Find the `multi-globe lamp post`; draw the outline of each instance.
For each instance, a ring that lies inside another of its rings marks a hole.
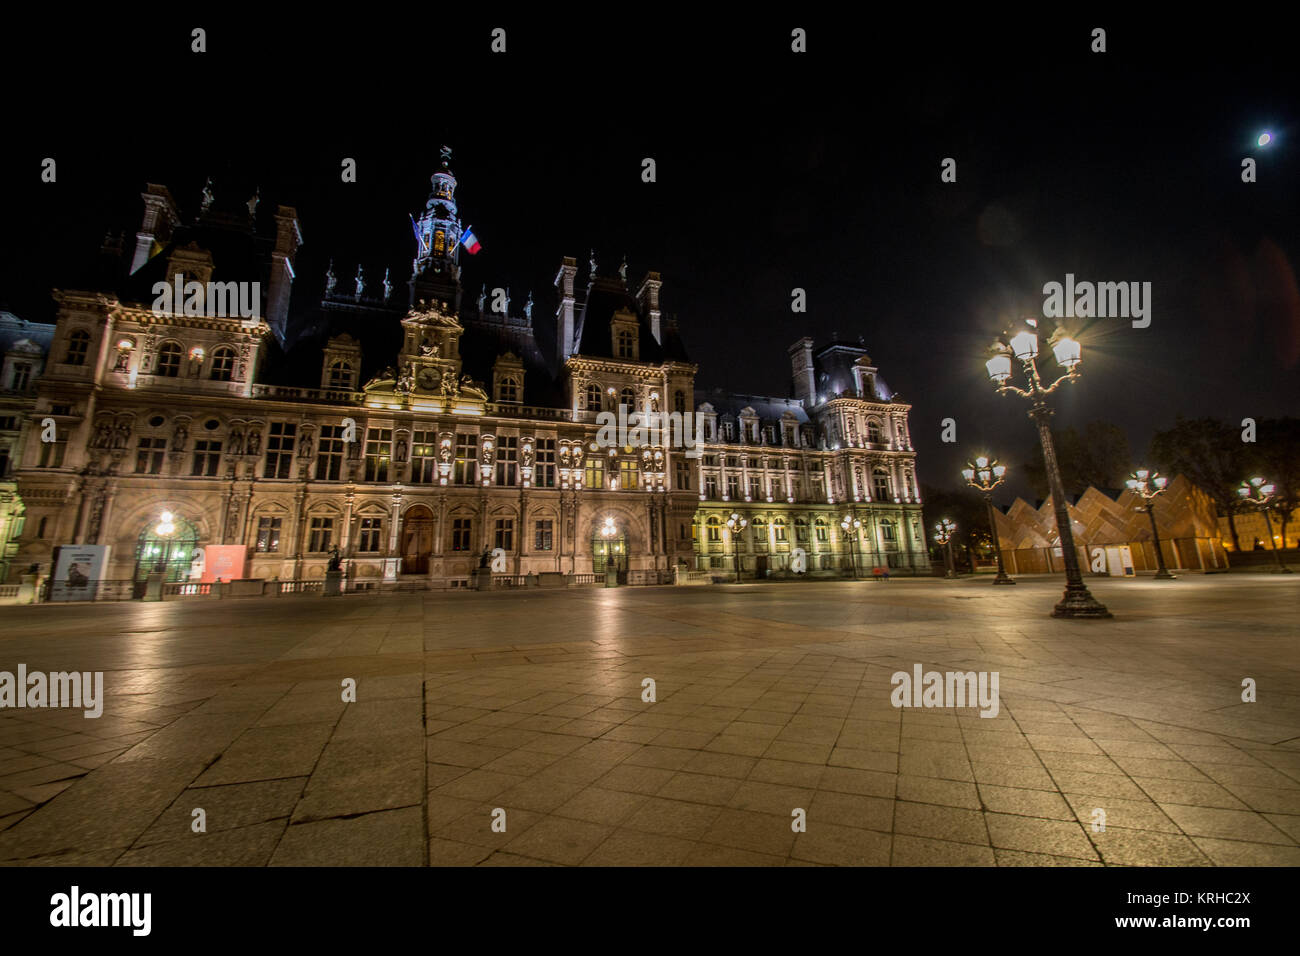
[[[739,558],[739,536],[748,525],[748,520],[737,513],[732,513],[726,523],[731,535],[735,556],[736,582],[740,584],[741,576]]]
[[[1037,424],[1067,578],[1063,599],[1053,608],[1052,617],[1087,618],[1112,618],[1108,609],[1094,598],[1083,582],[1050,428],[1052,411],[1045,398],[1067,381],[1075,381],[1079,376],[1078,366],[1081,362],[1081,346],[1058,327],[1049,340],[1056,362],[1067,371],[1049,385],[1044,384],[1035,361],[1040,353],[1036,319],[1026,319],[1026,326],[1006,342],[1000,341],[994,344],[994,355],[986,363],[989,376],[1000,394],[1009,392],[1025,398],[1031,402],[1030,418]],[[1028,389],[1009,384],[1012,375],[1013,358],[1019,361]]]
[[[1126,481],[1126,486],[1144,500],[1144,506],[1137,510],[1146,510],[1150,521],[1158,569],[1154,577],[1158,580],[1172,580],[1177,577],[1169,572],[1164,561],[1156,520],[1154,516],[1154,499],[1164,491],[1167,485],[1167,478],[1152,470],[1146,469],[1139,469],[1134,471]]]
[[[1262,477],[1255,477],[1241,483],[1238,489],[1238,494],[1242,499],[1255,505],[1264,515],[1268,534],[1277,566],[1278,573],[1293,573],[1291,569],[1284,564],[1281,557],[1277,539],[1273,535],[1271,519],[1269,514],[1268,505],[1276,495],[1275,484],[1267,483]]]
[[[1017,582],[1008,576],[1005,570],[992,501],[992,491],[1005,481],[1006,467],[995,460],[982,455],[967,463],[961,473],[969,485],[981,492],[985,500],[991,534],[991,539],[997,562],[997,572],[993,585],[1015,585]]]
[[[951,546],[951,539],[957,528],[956,524],[949,519],[944,518],[935,525],[935,541],[945,548],[947,565],[946,578],[954,579],[958,577],[955,571]]]
[[[619,533],[613,517],[606,517],[599,532],[604,540],[605,560],[605,587],[612,587],[617,585],[617,567],[614,556],[614,539]]]
[[[854,581],[858,579],[856,546],[859,538],[862,521],[847,513],[839,523],[849,545],[849,551]]]

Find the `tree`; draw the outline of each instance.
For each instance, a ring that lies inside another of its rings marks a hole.
[[[1053,441],[1060,469],[1063,487],[1067,496],[1074,497],[1093,487],[1104,489],[1119,488],[1132,467],[1127,437],[1120,427],[1104,422],[1090,422],[1081,434],[1073,427],[1053,432]],[[1050,493],[1041,451],[1022,466],[1025,477],[1039,498],[1046,498]]]
[[[1211,418],[1189,419],[1179,416],[1173,428],[1156,433],[1151,442],[1151,457],[1158,468],[1171,478],[1182,474],[1208,494],[1214,503],[1219,514],[1227,516],[1235,552],[1241,550],[1234,518],[1242,505],[1237,490],[1249,466],[1240,433],[1230,424]]]
[[[1300,504],[1300,419],[1288,417],[1279,419],[1260,419],[1257,424],[1257,442],[1247,446],[1246,463],[1251,471],[1275,485],[1275,496],[1268,506],[1281,523],[1281,548],[1285,549],[1287,537],[1286,533],[1292,514]]]

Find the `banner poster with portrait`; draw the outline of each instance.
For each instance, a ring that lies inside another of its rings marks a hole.
[[[248,549],[247,545],[208,545],[203,548],[203,565],[201,581],[206,584],[218,581],[228,582],[234,579],[242,579],[247,577]]]
[[[57,548],[57,555],[49,595],[50,601],[94,600],[97,583],[105,578],[110,546],[104,545],[62,545]]]

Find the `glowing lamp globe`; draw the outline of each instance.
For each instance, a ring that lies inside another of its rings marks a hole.
[[[1027,330],[1023,330],[1011,338],[1010,343],[1011,348],[1017,359],[1027,361],[1035,358],[1038,354],[1038,339],[1036,334]]]
[[[1011,377],[1011,358],[1005,354],[1000,354],[991,358],[985,363],[990,379],[999,383],[1004,382]]]
[[[1071,369],[1081,361],[1081,345],[1069,336],[1060,338],[1053,346],[1053,351],[1058,365],[1067,369]]]

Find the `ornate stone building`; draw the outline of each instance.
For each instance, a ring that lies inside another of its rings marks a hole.
[[[58,318],[50,362],[40,380],[32,420],[54,419],[54,442],[28,428],[15,471],[28,514],[17,564],[49,563],[54,544],[110,544],[109,577],[143,582],[150,570],[165,564],[169,580],[188,579],[207,545],[246,545],[249,577],[319,578],[337,545],[352,583],[414,579],[453,584],[466,581],[489,550],[508,574],[603,571],[608,560],[641,581],[671,580],[673,567],[734,569],[737,556],[748,574],[782,573],[802,547],[809,573],[838,572],[851,564],[928,568],[906,405],[888,391],[863,348],[835,342],[817,352],[808,338],[792,346],[794,392],[788,399],[696,393],[695,374],[673,322],[660,312],[661,277],[653,271],[629,286],[625,263],[614,276],[600,272],[593,254],[582,286],[576,259],[564,258],[555,274],[555,319],[535,323],[532,291],[518,308],[505,288],[464,295],[456,181],[445,150],[422,214],[411,217],[417,253],[406,289],[366,277],[365,263],[341,283],[331,259],[322,297],[291,319],[289,307],[302,231],[294,208],[258,215],[258,197],[225,205],[205,186],[197,215],[185,219],[167,188],[150,184],[133,257],[91,291],[57,290]],[[597,415],[619,408],[701,416],[706,444],[695,458],[665,440],[656,446],[602,443]],[[158,284],[257,289],[258,317],[233,316],[174,298],[159,308]],[[738,541],[725,528],[733,511],[750,522]],[[846,514],[860,521],[851,543],[840,527]],[[173,514],[171,534],[158,533],[161,513]]]
[[[43,370],[55,326],[30,322],[7,312],[0,312],[0,583],[7,580],[17,557],[25,525],[25,508],[13,473],[19,451],[24,445],[27,430],[33,426],[31,413],[35,406],[36,384]],[[39,525],[31,531],[40,534]]]

